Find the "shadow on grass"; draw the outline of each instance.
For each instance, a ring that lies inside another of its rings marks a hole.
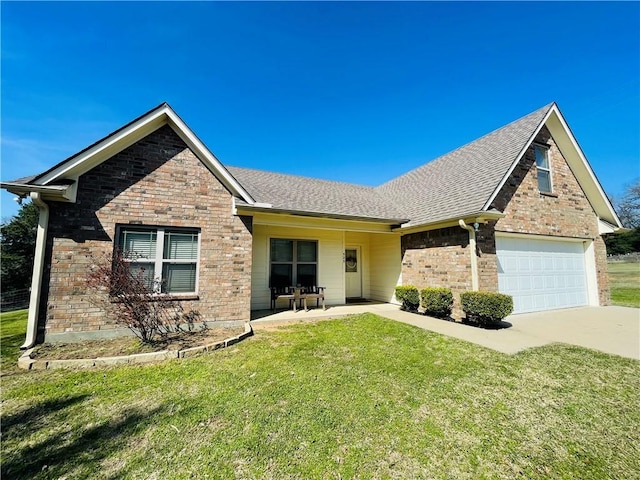
[[[100,461],[127,447],[129,437],[154,422],[154,416],[161,412],[162,408],[148,409],[129,408],[100,423],[90,424],[83,427],[65,420],[70,417],[77,419],[81,413],[77,409],[69,410],[73,405],[84,401],[89,395],[79,395],[63,399],[39,403],[3,419],[3,441],[20,444],[16,449],[4,448],[2,463],[0,470],[1,478],[24,479],[40,475],[53,478],[64,477],[70,474],[76,477],[77,469],[95,472],[100,470]]]
[[[83,401],[89,395],[78,395],[61,399],[49,400],[21,410],[15,413],[6,416],[2,418],[2,425],[3,435],[5,438],[12,433],[13,427],[19,426],[21,430],[26,430],[27,433],[46,428],[50,416],[71,406],[72,405]]]

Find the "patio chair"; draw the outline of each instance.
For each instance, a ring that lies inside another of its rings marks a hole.
[[[308,312],[307,299],[316,299],[316,308],[318,308],[320,300],[322,301],[322,306],[323,310],[326,310],[325,300],[324,293],[325,287],[315,286],[310,287],[305,287],[305,288],[301,297],[303,301],[304,305],[304,310]]]
[[[293,307],[293,311],[296,312],[296,302],[297,298],[294,291],[292,287],[270,287],[271,293],[271,307],[274,314],[276,311],[276,304],[278,299],[285,299],[289,301],[289,308]]]

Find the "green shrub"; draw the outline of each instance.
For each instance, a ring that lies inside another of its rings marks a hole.
[[[513,300],[511,296],[494,292],[476,291],[467,291],[460,294],[462,308],[468,318],[474,320],[483,325],[497,324],[504,318],[513,312]]]
[[[395,287],[395,292],[397,300],[402,302],[402,309],[408,311],[414,312],[418,310],[418,307],[420,303],[420,298],[418,289],[412,285],[407,285],[405,286],[399,286]]]
[[[430,287],[420,290],[421,304],[425,311],[425,314],[439,318],[443,318],[447,317],[451,314],[453,305],[453,295],[451,289],[440,287]]]

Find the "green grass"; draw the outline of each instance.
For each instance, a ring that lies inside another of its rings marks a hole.
[[[25,340],[25,336],[28,310],[19,310],[19,311],[0,313],[0,371],[4,373],[17,370],[17,360],[20,355],[19,348]]]
[[[132,366],[84,371],[37,371],[2,377],[2,478],[272,478],[276,479],[393,478],[637,478],[640,468],[640,410],[637,405],[640,388],[640,362],[575,347],[555,345],[508,356],[464,342],[368,314],[263,333],[234,346],[197,358],[146,366]]]
[[[629,263],[613,262],[608,265],[609,278],[611,289],[611,297],[613,305],[627,306],[640,308],[640,263]]]

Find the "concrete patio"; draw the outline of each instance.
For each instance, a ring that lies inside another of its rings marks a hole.
[[[470,342],[508,354],[513,354],[529,348],[560,342],[589,348],[629,358],[640,360],[640,309],[614,306],[606,307],[584,307],[508,316],[505,320],[505,328],[491,330],[402,311],[398,305],[371,302],[361,304],[333,306],[324,311],[320,309],[300,310],[296,312],[289,310],[280,311],[274,314],[270,310],[252,312],[252,325],[254,329],[281,324],[303,322],[369,312],[421,328]]]

